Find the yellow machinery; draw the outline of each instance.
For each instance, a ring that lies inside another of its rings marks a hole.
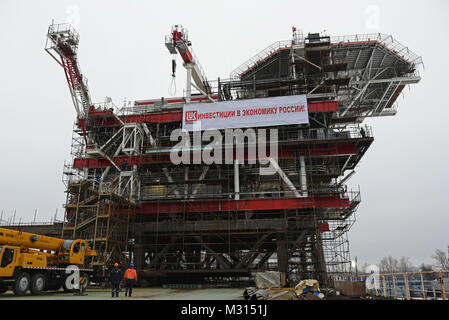
[[[0,294],[6,292],[10,286],[16,295],[23,295],[29,290],[34,294],[38,294],[43,291],[48,290],[58,290],[62,285],[64,290],[68,290],[66,283],[66,279],[72,272],[68,271],[68,266],[76,266],[82,274],[81,280],[87,285],[87,278],[93,270],[87,267],[90,263],[92,257],[97,256],[97,252],[91,249],[87,242],[81,239],[73,240],[67,240],[2,228],[0,228]]]

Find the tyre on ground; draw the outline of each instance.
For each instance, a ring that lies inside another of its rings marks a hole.
[[[46,286],[47,279],[45,275],[40,273],[37,273],[32,277],[31,282],[30,290],[33,295],[36,295],[41,294]]]
[[[31,280],[31,279],[28,273],[24,272],[22,273],[20,273],[17,277],[13,288],[14,294],[19,296],[24,295],[25,295],[30,286]]]

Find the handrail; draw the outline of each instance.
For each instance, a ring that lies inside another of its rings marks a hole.
[[[19,222],[9,223],[6,221],[4,221],[0,222],[0,225],[6,227],[11,226],[9,227],[24,226],[30,226],[49,225],[53,225],[56,223],[63,223],[63,221],[57,220],[53,220],[55,221],[47,222]]]
[[[330,36],[331,44],[335,46],[343,44],[353,43],[355,44],[370,41],[375,41],[379,43],[394,54],[401,58],[408,63],[418,65],[423,64],[422,58],[413,52],[407,47],[397,41],[390,35],[379,33],[372,34],[364,34],[340,36]],[[230,79],[237,79],[246,71],[252,68],[262,60],[266,59],[275,49],[279,50],[281,48],[287,48],[291,47],[292,41],[290,40],[284,40],[282,41],[278,41],[270,45],[246,61],[231,72]]]
[[[436,271],[412,271],[388,273],[362,274],[354,275],[331,273],[330,277],[336,285],[339,281],[358,282],[363,282],[371,284],[366,286],[366,295],[371,296],[382,296],[385,298],[415,300],[413,299],[426,300],[430,299],[435,300],[448,300],[448,294],[449,270],[438,270]]]
[[[231,72],[230,79],[238,79],[241,74],[257,65],[260,61],[266,59],[270,55],[276,52],[280,49],[285,48],[290,48],[292,41],[290,40],[282,40],[274,43],[270,45],[246,61],[238,67]]]
[[[369,41],[375,41],[381,44],[387,49],[398,56],[403,59],[408,63],[413,63],[417,65],[423,64],[422,58],[413,52],[407,47],[403,45],[395,39],[390,35],[379,33],[375,33],[373,34],[360,34],[356,35],[336,36],[331,36],[331,43],[334,45],[338,45],[350,43],[355,43],[353,44],[361,43]]]

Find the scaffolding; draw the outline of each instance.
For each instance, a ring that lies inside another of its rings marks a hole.
[[[87,180],[82,180],[77,183],[69,183],[67,190],[67,196],[65,222],[62,229],[62,238],[67,238],[74,239],[79,238],[86,239],[99,254],[93,261],[93,265],[100,266],[104,272],[107,267],[117,262],[123,265],[129,263],[128,236],[129,232],[130,216],[133,212],[135,205],[128,200],[112,192],[102,192],[95,188],[94,183]]]

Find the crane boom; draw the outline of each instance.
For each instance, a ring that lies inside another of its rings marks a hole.
[[[206,77],[204,72],[201,67],[198,60],[190,47],[191,43],[188,39],[188,33],[186,29],[179,25],[174,25],[170,34],[165,37],[165,44],[170,53],[173,54],[179,53],[183,60],[186,68],[188,72],[187,83],[187,91],[188,99],[190,99],[190,79],[193,79],[197,89],[208,95],[212,92],[208,81]]]
[[[30,233],[14,230],[4,228],[0,228],[0,245],[8,245],[22,247],[28,249],[35,249],[53,251],[57,252],[70,250],[73,244],[80,241],[85,241],[83,240],[68,240]],[[85,251],[85,256],[96,256],[97,254],[95,250],[91,250],[89,246],[86,246]]]
[[[55,60],[63,68],[69,88],[74,106],[79,120],[78,125],[83,131],[84,138],[87,146],[86,128],[89,111],[92,105],[86,78],[82,74],[78,62],[77,55],[77,51],[79,43],[79,34],[68,24],[53,24],[49,26],[47,34],[47,41],[45,49]]]
[[[75,108],[80,119],[81,118],[86,118],[91,105],[91,101],[86,79],[81,73],[77,57],[77,53],[79,42],[79,34],[68,24],[53,24],[49,26],[45,50],[63,67],[72,97]]]
[[[0,228],[0,245],[12,245],[24,247],[37,249],[46,250],[58,251],[60,248],[64,240],[56,238],[40,235],[2,228]]]

